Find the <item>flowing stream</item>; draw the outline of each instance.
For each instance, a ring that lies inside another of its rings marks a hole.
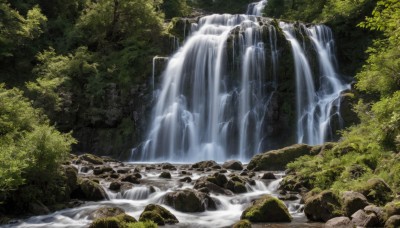
[[[266,194],[277,196],[277,189],[283,173],[279,172],[275,173],[276,180],[260,180],[261,173],[257,173],[255,178],[255,185],[246,184],[247,193],[231,195],[233,196],[211,194],[211,196],[217,203],[217,210],[213,210],[197,213],[184,213],[176,210],[163,204],[163,197],[166,193],[180,189],[193,188],[195,181],[201,177],[212,174],[214,172],[198,172],[194,171],[191,175],[182,175],[178,164],[178,170],[171,172],[172,178],[167,180],[159,178],[161,171],[157,170],[148,171],[142,167],[141,171],[142,177],[140,185],[136,185],[131,189],[118,193],[108,190],[109,182],[103,181],[101,183],[107,193],[110,200],[98,202],[89,202],[79,207],[60,211],[47,215],[34,217],[4,227],[18,227],[22,228],[37,227],[87,227],[92,221],[91,214],[97,209],[103,206],[110,206],[123,208],[127,214],[139,219],[140,215],[148,204],[159,204],[166,208],[178,218],[179,223],[174,225],[174,227],[227,227],[238,221],[243,211],[253,200],[257,199]],[[294,224],[304,223],[305,219],[298,200],[294,200],[285,202],[288,207],[291,214],[294,218]],[[190,183],[184,183],[179,181],[180,178],[189,176],[194,180]],[[232,173],[240,173],[236,171],[228,171],[227,176]],[[127,163],[125,167],[130,167]]]

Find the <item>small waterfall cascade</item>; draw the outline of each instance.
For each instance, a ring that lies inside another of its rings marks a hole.
[[[262,12],[265,7],[266,6],[268,2],[267,0],[263,0],[263,1],[251,3],[248,6],[246,14],[250,15],[261,16],[262,16]]]
[[[280,22],[280,26],[291,45],[294,59],[296,79],[296,95],[297,117],[297,139],[298,143],[306,143],[312,145],[322,144],[334,134],[331,129],[331,121],[336,117],[340,123],[342,120],[340,114],[340,96],[343,91],[350,89],[350,85],[342,81],[337,71],[337,63],[334,51],[335,45],[331,29],[323,25],[315,25],[308,28],[304,25],[298,25],[301,27],[296,29],[294,25],[282,22]],[[304,37],[310,40],[318,61],[319,72],[314,73],[308,59],[306,50],[307,46]]]

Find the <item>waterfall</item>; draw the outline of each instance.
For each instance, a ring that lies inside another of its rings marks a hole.
[[[262,16],[262,11],[265,7],[266,6],[268,1],[266,0],[262,0],[264,1],[256,2],[252,3],[248,5],[247,12],[246,14],[250,15],[261,16]]]
[[[221,162],[230,159],[238,159],[245,162],[258,153],[270,148],[272,144],[268,140],[272,133],[271,126],[273,120],[270,107],[276,105],[279,94],[279,77],[283,67],[279,65],[282,42],[277,39],[284,39],[291,45],[294,62],[294,77],[296,81],[296,94],[293,98],[296,104],[297,122],[296,127],[298,143],[321,144],[332,137],[331,122],[333,118],[341,119],[339,109],[341,92],[350,87],[341,81],[336,71],[337,66],[334,51],[334,42],[331,30],[327,26],[317,25],[309,27],[281,22],[278,27],[272,19],[258,17],[267,3],[266,0],[250,4],[246,15],[215,14],[203,17],[191,25],[191,31],[181,47],[169,58],[165,69],[160,78],[163,82],[156,86],[154,109],[147,139],[138,147],[132,150],[132,160],[151,161],[195,162],[201,160],[213,160]],[[317,63],[319,71],[317,73],[310,65],[310,61]],[[153,72],[152,79],[153,83],[155,76]]]
[[[297,139],[298,143],[306,143],[312,145],[323,144],[333,133],[330,128],[331,120],[335,117],[341,122],[340,109],[340,94],[345,90],[350,89],[350,85],[343,82],[336,70],[336,60],[334,52],[334,41],[332,31],[327,26],[321,25],[316,25],[308,28],[304,25],[300,25],[300,28],[296,29],[294,25],[282,22],[280,22],[280,26],[291,45],[295,64],[296,84],[297,126]],[[305,37],[310,39],[315,50],[319,64],[319,72],[313,74],[310,65],[305,48],[307,48],[303,39]],[[296,31],[301,35],[300,38],[296,37]],[[319,84],[318,89],[315,84]]]

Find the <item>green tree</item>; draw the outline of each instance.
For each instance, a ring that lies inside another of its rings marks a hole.
[[[187,0],[164,0],[161,6],[161,8],[165,14],[166,19],[170,19],[174,17],[182,17],[186,16],[190,13],[190,9],[186,1]]]

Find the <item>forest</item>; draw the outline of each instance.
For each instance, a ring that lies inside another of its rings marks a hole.
[[[181,18],[194,18],[213,13],[245,13],[249,0],[54,0],[0,0],[0,224],[7,223],[10,219],[32,211],[31,202],[38,202],[50,207],[70,200],[72,189],[68,182],[70,171],[66,168],[77,155],[88,153],[124,160],[129,158],[131,149],[143,141],[153,104],[151,100],[152,93],[149,82],[152,71],[152,62],[154,56],[169,56],[175,52],[173,45],[176,39],[183,43]],[[286,175],[281,184],[286,191],[300,191],[307,188],[307,194],[315,196],[330,191],[336,198],[346,191],[366,192],[368,201],[380,207],[391,205],[399,212],[400,172],[400,2],[396,0],[269,0],[263,12],[263,16],[287,22],[328,25],[334,32],[341,74],[352,81],[352,89],[348,94],[352,100],[349,109],[356,114],[345,129],[340,130],[338,140],[321,154],[301,156],[286,166]],[[331,214],[342,209],[334,207]]]

